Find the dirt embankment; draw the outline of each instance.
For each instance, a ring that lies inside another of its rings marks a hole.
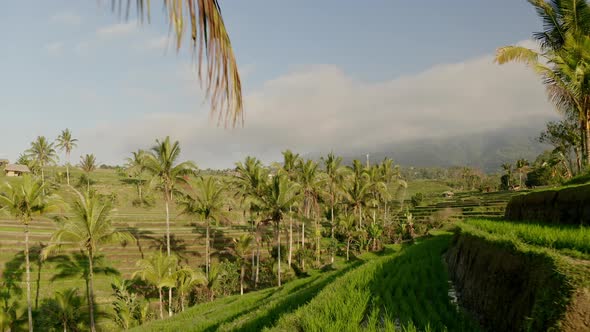
[[[584,185],[582,186],[572,187],[555,190],[546,190],[513,197],[508,204],[506,209],[505,216],[506,220],[525,221],[540,221],[563,224],[586,225],[590,224],[590,185]]]
[[[520,252],[508,243],[498,243],[469,234],[456,234],[445,256],[449,270],[449,275],[456,287],[461,305],[473,314],[485,329],[492,331],[590,331],[590,293],[587,288],[576,288],[568,276],[556,264],[555,258],[543,253],[529,252]]]

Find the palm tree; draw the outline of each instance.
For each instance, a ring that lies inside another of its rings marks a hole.
[[[57,137],[56,142],[56,147],[62,151],[65,151],[67,161],[66,164],[66,172],[67,184],[70,185],[69,167],[70,163],[70,156],[71,152],[77,145],[77,139],[73,138],[70,129],[62,130],[61,134]]]
[[[182,268],[176,272],[176,286],[178,290],[180,299],[181,310],[184,312],[185,310],[185,302],[186,294],[190,292],[195,286],[207,284],[207,277],[199,270],[194,270],[187,266]]]
[[[61,291],[55,292],[55,298],[48,302],[47,301],[47,306],[42,307],[41,314],[47,315],[46,319],[50,320],[57,323],[63,327],[63,331],[67,332],[68,330],[75,331],[80,327],[80,323],[83,321],[82,316],[84,312],[83,307],[83,299],[78,295],[78,291],[75,287]]]
[[[353,175],[351,180],[344,182],[343,191],[345,200],[358,216],[358,226],[360,229],[363,225],[363,214],[362,210],[363,206],[366,206],[371,198],[371,193],[372,185],[360,161],[354,159],[351,169]]]
[[[590,6],[587,1],[580,0],[560,1],[528,0],[535,8],[537,13],[543,20],[544,30],[533,35],[540,45],[540,50],[538,51],[519,46],[508,46],[499,48],[496,57],[496,63],[503,64],[509,62],[521,62],[532,68],[541,78],[546,87],[550,99],[560,111],[567,113],[574,110],[579,120],[583,153],[586,164],[590,164],[590,69],[587,64],[590,60]]]
[[[51,258],[51,262],[56,263],[55,268],[59,271],[50,278],[51,282],[62,280],[68,280],[74,278],[78,278],[85,281],[86,298],[90,299],[90,291],[89,282],[90,284],[89,257],[82,251],[68,255],[62,255]],[[105,260],[103,255],[95,255],[93,263],[93,275],[117,276],[119,275],[119,271],[105,264]]]
[[[191,192],[186,193],[179,202],[182,214],[193,215],[200,217],[206,224],[206,275],[209,276],[210,262],[210,225],[211,221],[220,222],[224,216],[223,210],[225,202],[225,189],[219,181],[213,177],[200,177],[190,182]]]
[[[396,187],[396,192],[407,188],[407,182],[402,179],[401,172],[398,166],[393,164],[393,160],[389,158],[385,158],[379,166],[381,177],[385,184],[387,189],[388,194],[391,187],[392,182],[395,182]],[[383,221],[387,220],[388,216],[388,208],[387,204],[389,199],[385,199],[384,204],[384,208]]]
[[[245,268],[247,259],[246,257],[249,250],[251,246],[253,239],[252,235],[244,234],[237,238],[233,238],[234,246],[233,250],[240,264],[240,294],[243,295],[244,285]]]
[[[281,222],[288,211],[297,198],[297,192],[299,189],[297,185],[289,180],[285,175],[279,174],[272,178],[271,183],[266,188],[262,197],[263,209],[267,214],[269,218],[269,220],[274,222],[276,227],[278,254],[278,286],[281,286],[281,272],[280,227]]]
[[[177,268],[178,260],[176,256],[172,255],[164,255],[160,250],[158,253],[154,254],[148,259],[143,259],[138,261],[137,266],[141,269],[134,273],[133,277],[137,276],[151,284],[158,289],[160,318],[164,319],[163,306],[163,296],[162,289],[165,287],[172,289],[176,284],[175,276],[174,274]],[[169,302],[169,316],[172,316],[171,302]]]
[[[513,168],[512,164],[508,163],[503,163],[501,166],[505,172],[507,177],[507,187],[510,188],[510,184],[512,177]]]
[[[355,229],[355,218],[353,214],[346,214],[339,217],[338,222],[338,231],[345,237],[346,241],[346,260],[348,261],[349,259],[350,245],[354,235]]]
[[[35,161],[35,164],[40,168],[42,184],[45,185],[44,171],[44,167],[48,165],[52,164],[56,162],[57,156],[53,143],[48,142],[44,136],[38,136],[36,140],[31,143],[31,147],[26,151],[27,156]],[[42,191],[45,195],[45,190],[44,185]]]
[[[281,169],[288,177],[292,181],[296,181],[297,175],[297,165],[299,164],[300,160],[299,154],[295,154],[290,150],[288,149],[282,152],[283,156],[283,164]],[[288,254],[288,264],[291,268],[293,249],[293,222],[292,213],[289,214]]]
[[[29,238],[29,225],[35,216],[40,216],[58,206],[58,202],[56,197],[46,196],[43,193],[44,184],[32,178],[28,175],[24,175],[21,184],[17,186],[13,186],[9,184],[5,184],[0,193],[0,207],[4,212],[21,221],[24,227],[25,241],[25,252],[27,299],[27,303],[29,331],[33,331],[30,276]]]
[[[144,202],[142,190],[143,185],[145,181],[142,177],[145,171],[144,160],[146,152],[140,149],[135,152],[132,152],[132,156],[126,159],[126,167],[125,171],[132,177],[137,188],[138,194],[138,199],[141,205]]]
[[[133,241],[135,239],[127,232],[118,231],[113,228],[111,218],[112,208],[110,204],[101,202],[97,196],[87,192],[83,194],[76,192],[76,199],[70,208],[72,217],[62,222],[59,228],[51,237],[51,244],[44,251],[44,257],[47,257],[50,253],[59,251],[63,248],[72,247],[82,250],[88,258],[88,290],[89,296],[88,301],[90,316],[91,331],[95,332],[94,305],[94,262],[103,245],[114,242],[124,243]]]
[[[321,233],[319,229],[319,224],[317,218],[319,207],[319,203],[320,189],[323,185],[324,180],[319,177],[319,171],[318,164],[311,160],[303,161],[301,159],[297,166],[298,174],[298,183],[299,181],[302,197],[302,203],[301,207],[307,220],[311,219],[311,213],[314,212],[314,220],[316,240],[316,264],[319,265],[320,261],[320,239]],[[302,267],[305,265],[302,262]],[[302,232],[304,235],[304,228]]]
[[[253,271],[253,278],[256,286],[259,280],[260,256],[261,236],[258,231],[259,229],[259,224],[254,216],[256,212],[260,212],[261,200],[268,177],[268,173],[259,160],[255,158],[248,156],[243,163],[238,161],[236,164],[236,183],[238,187],[238,195],[240,195],[243,203],[249,212],[252,235],[255,236],[256,244],[256,267]],[[255,262],[255,255],[253,251],[252,256],[252,266]]]
[[[90,173],[97,169],[96,157],[92,154],[86,154],[83,156],[81,156],[80,161],[80,168],[86,173],[87,187],[88,192],[90,189]]]
[[[156,140],[156,144],[152,147],[150,152],[145,154],[143,161],[144,169],[152,176],[152,180],[156,181],[163,194],[165,204],[166,216],[166,245],[167,253],[170,257],[171,252],[170,239],[170,215],[169,206],[172,201],[172,196],[175,191],[178,184],[187,183],[188,176],[195,173],[197,167],[193,162],[187,161],[176,164],[181,152],[179,141],[171,142],[168,136],[163,140]],[[169,288],[169,302],[172,302],[172,290]]]
[[[522,187],[522,180],[523,172],[524,174],[527,170],[529,166],[529,162],[525,159],[518,159],[516,163],[516,169],[519,175],[519,186]]]

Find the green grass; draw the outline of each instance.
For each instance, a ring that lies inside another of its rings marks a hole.
[[[422,330],[477,331],[478,327],[468,318],[450,301],[448,278],[441,256],[448,245],[451,238],[450,233],[444,233],[405,248],[400,252],[391,254],[387,257],[371,262],[345,275],[327,287],[307,305],[281,318],[272,331],[321,331],[394,330],[397,326],[407,330]]]
[[[480,219],[471,219],[460,224],[460,227],[469,229],[470,227],[478,230],[510,239],[514,239],[523,243],[558,250],[560,253],[579,258],[590,258],[590,228],[586,227],[524,222],[518,222],[496,221]]]
[[[419,192],[425,195],[436,195],[441,194],[446,191],[452,190],[453,189],[443,181],[431,180],[415,180],[408,182],[408,187],[406,193],[406,198],[410,198],[413,195]]]

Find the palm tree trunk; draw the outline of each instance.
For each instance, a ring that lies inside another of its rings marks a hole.
[[[205,256],[206,262],[206,274],[207,278],[209,278],[210,264],[210,253],[209,255],[210,247],[210,225],[208,219],[206,222],[206,258]]]
[[[181,311],[184,312],[185,310],[184,302],[185,298],[185,296],[184,291],[181,291],[180,293],[181,307]]]
[[[45,195],[45,188],[44,183],[45,185],[44,176],[44,170],[42,164],[41,166],[41,176],[43,188],[42,191],[43,195]]]
[[[305,270],[305,223],[306,222],[302,221],[301,240],[301,249],[302,253],[301,258],[301,262],[302,270]]]
[[[289,240],[288,259],[288,266],[291,267],[292,261],[292,257],[293,237],[293,228],[292,230],[293,223],[291,213],[291,205],[289,209],[290,214],[289,227],[288,242]]]
[[[163,298],[162,289],[160,288],[158,289],[159,293],[159,303],[160,319],[162,319],[164,318],[163,309]]]
[[[68,152],[66,152],[67,161],[66,166],[66,171],[67,185],[70,186],[69,166],[70,160],[70,153]]]
[[[27,296],[27,300],[28,320],[29,332],[33,331],[32,307],[31,300],[30,274],[29,244],[29,232],[28,223],[25,223],[25,250],[26,270],[26,274]]]
[[[346,256],[346,260],[349,261],[349,257],[350,245],[350,238],[347,238]]]
[[[316,244],[316,263],[319,268],[320,262],[321,251],[320,244],[320,238],[321,234],[319,224],[319,222],[316,218],[315,222]]]
[[[280,288],[281,284],[281,244],[280,240],[281,236],[280,231],[280,220],[277,224],[277,239],[278,259],[278,285]]]
[[[165,199],[166,219],[166,234],[167,252],[167,256],[171,256],[170,234],[170,227],[169,208],[170,194],[168,190],[166,190],[165,195],[166,195]],[[172,288],[169,288],[168,292],[169,304],[168,312],[170,318],[172,315]],[[169,269],[169,274],[173,273]]]
[[[256,262],[255,281],[255,287],[257,287],[259,281],[259,277],[260,259],[260,242],[261,241],[257,240],[257,245]]]
[[[334,200],[332,196],[331,205],[331,238],[333,242],[334,236]],[[331,252],[332,250],[330,260],[331,264],[334,263],[334,252],[332,249]]]
[[[93,282],[93,254],[91,250],[90,250],[88,254],[89,258],[89,289],[88,287],[89,294],[89,298],[88,300],[89,304],[90,318],[91,332],[95,332],[96,330],[95,326],[94,311],[94,303]]]
[[[241,266],[240,283],[240,295],[243,295],[244,285],[244,278],[245,270],[243,262]]]
[[[363,206],[359,205],[359,228],[362,228],[362,207]]]
[[[585,121],[584,132],[585,134],[583,138],[585,139],[586,159],[585,161],[586,163],[586,167],[590,167],[590,111],[587,110],[586,113],[585,117]]]

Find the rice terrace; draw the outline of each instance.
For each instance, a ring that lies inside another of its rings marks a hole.
[[[37,331],[417,331],[590,331],[590,4],[587,0],[407,1],[276,1],[168,0],[58,1],[9,3],[0,22],[4,42],[0,96],[2,119],[0,150],[0,332]]]

